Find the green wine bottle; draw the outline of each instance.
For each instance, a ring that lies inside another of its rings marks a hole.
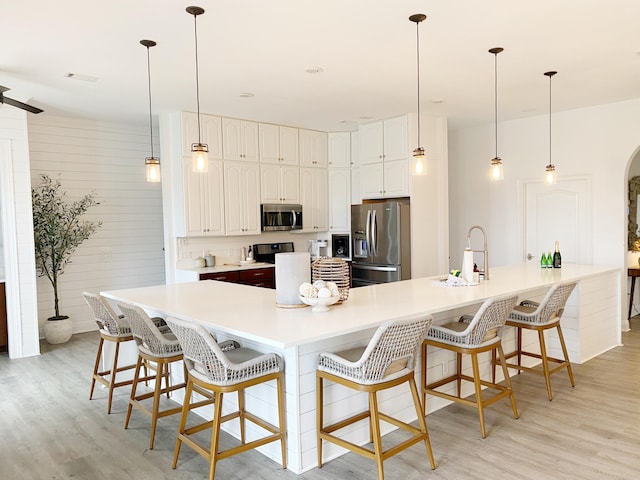
[[[561,256],[559,248],[559,241],[555,241],[555,251],[553,256],[552,263],[553,268],[561,268]]]

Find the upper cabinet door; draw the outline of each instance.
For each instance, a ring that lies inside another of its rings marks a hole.
[[[279,127],[276,125],[259,123],[259,142],[260,162],[265,163],[280,164],[280,152]]]
[[[299,165],[299,144],[298,129],[293,127],[279,126],[279,144],[281,162],[282,164],[293,165]]]
[[[259,160],[259,142],[258,123],[256,122],[246,121],[242,120],[240,125],[241,131],[242,160],[257,163]]]
[[[205,143],[208,147],[208,155],[210,159],[215,159],[220,160],[223,158],[222,145],[222,118],[217,116],[202,114],[200,116],[200,133],[198,130],[198,114],[190,112],[181,112],[182,126],[182,143],[183,155],[191,155],[191,145],[198,142],[198,137],[204,145]]]
[[[299,132],[300,156],[299,160],[301,166],[326,168],[328,161],[328,144],[328,138],[325,132],[310,130],[300,129]]]
[[[328,134],[328,162],[330,168],[349,168],[351,163],[351,149],[350,132],[334,132]],[[302,164],[302,158],[301,160],[301,166]]]
[[[408,124],[407,115],[384,120],[384,161],[391,161],[405,159],[409,157],[408,138]]]
[[[241,133],[241,123],[240,119],[222,118],[223,142],[223,156],[225,160],[242,160]]]
[[[258,123],[254,122],[228,118],[222,118],[223,146],[224,160],[238,160],[243,161],[258,162]]]
[[[298,128],[259,123],[259,139],[260,163],[270,163],[286,165],[298,165],[299,150]]]
[[[359,131],[360,147],[359,151],[360,155],[359,162],[361,164],[368,164],[382,162],[384,149],[383,138],[383,122],[374,122],[367,124],[361,125]]]

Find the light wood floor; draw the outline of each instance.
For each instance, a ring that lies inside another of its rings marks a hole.
[[[631,320],[632,332],[623,334],[623,345],[575,368],[576,388],[570,388],[567,376],[560,372],[553,377],[554,401],[548,402],[542,377],[523,374],[513,378],[521,417],[518,421],[512,418],[508,402],[500,403],[487,409],[488,438],[481,439],[475,410],[453,405],[427,416],[437,466],[435,472],[429,469],[424,446],[417,445],[384,462],[387,480],[442,479],[458,480],[515,479],[622,479],[626,480],[640,478],[640,316]],[[154,451],[148,450],[149,419],[134,411],[129,429],[123,428],[127,397],[126,387],[115,395],[112,415],[106,415],[106,393],[98,388],[93,401],[88,400],[90,374],[98,340],[97,333],[74,335],[70,343],[59,346],[42,345],[42,356],[10,361],[4,353],[0,358],[0,479],[155,479],[206,479],[207,462],[187,447],[183,446],[177,470],[170,469],[178,417],[160,419]],[[375,463],[351,453],[297,477],[256,452],[248,452],[218,463],[216,479],[344,479],[355,480],[376,478]]]

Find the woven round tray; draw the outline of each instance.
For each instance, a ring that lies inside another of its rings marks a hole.
[[[349,298],[349,266],[346,261],[338,258],[326,258],[320,258],[312,263],[312,282],[319,280],[335,282],[340,293],[340,300],[336,303],[341,303]]]

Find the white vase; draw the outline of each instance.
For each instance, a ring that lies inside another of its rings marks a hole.
[[[58,344],[68,342],[72,335],[73,325],[71,318],[67,318],[62,320],[47,320],[44,325],[44,332],[46,341],[50,344]]]

